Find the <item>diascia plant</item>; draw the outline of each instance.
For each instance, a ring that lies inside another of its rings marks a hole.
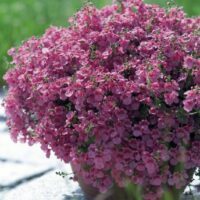
[[[71,26],[67,28],[50,27],[41,38],[32,37],[17,48],[13,48],[8,52],[13,59],[12,63],[14,67],[7,72],[4,78],[8,84],[9,88],[5,103],[6,113],[8,118],[7,122],[13,140],[25,142],[31,144],[40,143],[48,158],[52,150],[60,160],[73,163],[76,173],[88,183],[96,187],[102,192],[108,190],[114,183],[123,187],[127,180],[143,187],[144,199],[151,200],[160,199],[164,186],[178,189],[183,188],[191,181],[191,171],[200,166],[200,32],[200,18],[187,18],[182,10],[178,8],[173,8],[166,10],[155,5],[148,5],[139,0],[128,0],[119,4],[115,4],[99,9],[92,6],[87,6],[70,19]]]

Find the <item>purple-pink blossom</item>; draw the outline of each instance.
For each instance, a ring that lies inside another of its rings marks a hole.
[[[75,172],[90,184],[104,192],[115,183],[123,187],[127,180],[144,188],[144,199],[153,200],[160,200],[164,186],[172,186],[176,188],[185,187],[190,181],[189,172],[200,165],[200,142],[198,138],[200,110],[200,83],[199,79],[200,71],[200,43],[198,32],[200,25],[200,18],[188,18],[180,8],[172,8],[167,11],[159,6],[146,4],[139,0],[126,0],[119,5],[115,4],[99,9],[92,6],[87,6],[70,19],[70,27],[50,27],[40,38],[32,37],[17,48],[13,48],[8,52],[12,59],[13,68],[8,71],[4,77],[9,87],[8,93],[5,99],[5,106],[7,117],[7,122],[13,140],[25,142],[30,144],[39,143],[48,157],[52,151],[61,161],[73,163]],[[175,170],[181,165],[180,171]]]

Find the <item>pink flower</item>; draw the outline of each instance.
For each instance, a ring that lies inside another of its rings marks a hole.
[[[155,177],[151,180],[151,184],[155,186],[160,186],[162,182],[161,178],[158,176],[156,177]]]
[[[5,99],[5,108],[7,116],[7,122],[13,140],[25,142],[31,145],[39,142],[42,149],[48,157],[51,152],[66,163],[71,162],[76,164],[75,171],[89,184],[104,192],[114,184],[124,187],[127,180],[144,188],[143,200],[160,200],[163,191],[162,184],[179,188],[187,185],[188,170],[200,166],[200,146],[196,136],[199,126],[197,119],[200,107],[199,70],[200,62],[196,55],[199,51],[199,38],[196,34],[199,28],[199,18],[188,18],[181,9],[174,8],[166,10],[155,5],[146,4],[141,0],[126,0],[121,2],[121,7],[117,4],[98,9],[92,6],[87,6],[70,19],[71,27],[51,27],[39,38],[32,37],[17,48],[12,48],[8,53],[12,58],[13,68],[8,71],[4,77],[9,87],[8,93]],[[180,173],[175,173],[173,169],[179,162],[183,163]]]
[[[194,90],[190,90],[186,92],[185,91],[186,98],[183,102],[184,106],[184,109],[188,112],[189,112],[196,108],[199,109],[200,107],[200,91],[197,85],[197,88],[192,89]]]
[[[173,91],[169,93],[165,93],[164,95],[165,101],[168,105],[172,105],[174,103],[178,103],[178,93],[175,91]]]
[[[184,58],[184,67],[190,69],[192,69],[194,67],[195,63],[195,59],[191,56],[188,56]]]
[[[101,158],[96,157],[95,159],[94,157],[94,162],[96,170],[97,169],[103,169],[105,167],[103,159]]]
[[[156,166],[155,165],[152,161],[148,161],[146,164],[147,171],[149,175],[151,175],[155,174],[156,170]]]
[[[134,130],[133,131],[133,135],[136,137],[143,135],[142,134],[141,130],[136,130],[138,129]]]

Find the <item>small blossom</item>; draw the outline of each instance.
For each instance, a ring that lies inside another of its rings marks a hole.
[[[195,63],[195,59],[193,57],[189,56],[187,56],[186,58],[185,56],[184,63],[184,67],[190,69],[192,69],[194,67]]]
[[[172,93],[165,93],[164,96],[166,104],[171,105],[174,103],[178,103],[178,93],[175,91],[170,92]]]
[[[104,193],[115,184],[124,188],[127,180],[144,188],[143,200],[160,200],[163,192],[162,185],[178,188],[184,188],[188,183],[190,175],[190,170],[200,166],[200,143],[198,138],[199,124],[198,116],[200,107],[199,71],[200,63],[198,56],[199,52],[199,38],[196,34],[199,28],[200,18],[187,18],[180,8],[165,9],[158,6],[146,4],[141,0],[126,0],[121,2],[121,11],[117,4],[98,9],[92,6],[87,6],[78,12],[75,17],[70,18],[70,28],[64,27],[51,27],[39,38],[32,37],[17,48],[11,48],[8,53],[12,58],[13,68],[8,71],[4,77],[9,87],[8,93],[5,99],[5,107],[7,118],[7,124],[10,129],[11,137],[15,142],[19,141],[26,142],[30,145],[40,143],[42,149],[48,157],[52,151],[60,159],[67,163],[71,162],[74,167],[75,174],[82,177],[84,181]],[[180,162],[184,164],[179,172],[173,170]]]

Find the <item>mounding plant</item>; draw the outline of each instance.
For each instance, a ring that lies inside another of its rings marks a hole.
[[[164,190],[169,191],[174,200],[179,198],[180,194],[189,183],[196,168],[200,166],[200,37],[200,17],[188,18],[180,8],[173,7],[166,10],[156,5],[149,5],[140,0],[127,0],[99,9],[88,4],[72,18],[70,18],[70,27],[51,27],[47,29],[44,35],[39,38],[32,37],[17,48],[12,48],[9,52],[14,67],[8,71],[4,77],[9,87],[8,93],[4,101],[7,117],[7,122],[13,140],[31,144],[40,143],[48,158],[52,151],[60,159],[67,163],[71,163],[74,173],[74,179],[78,180],[89,198],[94,199],[98,192],[104,193],[112,191],[109,198],[117,200],[116,192],[123,194],[128,183],[140,188],[143,200],[162,200]],[[91,194],[86,193],[87,187],[91,189]]]

